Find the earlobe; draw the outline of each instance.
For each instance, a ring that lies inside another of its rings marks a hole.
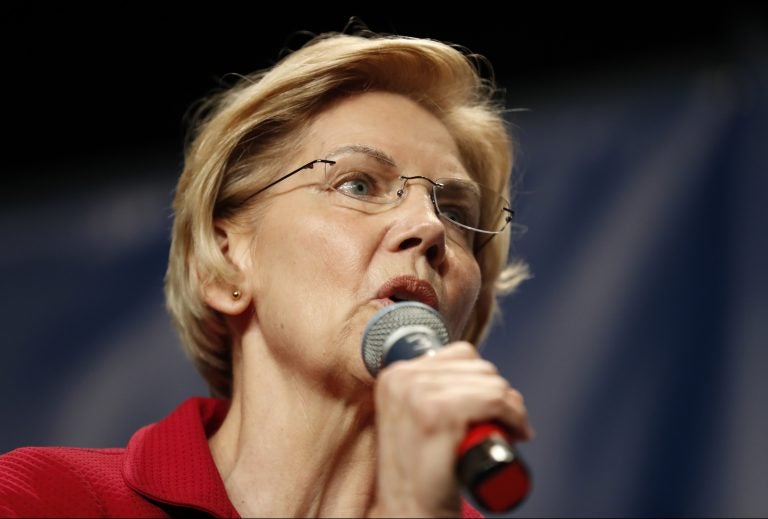
[[[203,286],[204,300],[208,306],[224,314],[233,316],[240,315],[248,309],[251,303],[251,297],[245,293],[242,289],[237,288],[223,281],[210,281]]]
[[[235,260],[234,254],[238,247],[239,243],[232,242],[233,234],[224,224],[215,221],[215,232],[216,242],[219,250],[236,272],[236,280],[225,280],[217,276],[202,282],[203,299],[208,306],[222,313],[233,316],[240,315],[248,309],[251,303],[251,296],[245,286],[245,277],[243,271],[244,266]]]

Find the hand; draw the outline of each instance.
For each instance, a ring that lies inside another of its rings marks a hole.
[[[378,460],[376,501],[369,515],[391,517],[404,516],[447,517],[460,515],[460,488],[455,473],[458,447],[471,424],[497,419],[508,427],[515,440],[528,440],[533,436],[521,394],[510,387],[493,364],[481,358],[474,346],[465,342],[455,342],[441,349],[434,354],[395,363],[381,371],[376,381],[375,395]]]

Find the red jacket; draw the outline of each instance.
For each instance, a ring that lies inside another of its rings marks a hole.
[[[196,510],[218,517],[239,517],[229,498],[209,450],[207,439],[220,425],[228,409],[228,401],[206,398],[189,398],[165,419],[136,431],[126,448],[98,449],[54,447],[17,449],[0,457],[0,517],[167,517],[192,513]],[[467,517],[481,517],[478,512],[462,501],[462,516]]]

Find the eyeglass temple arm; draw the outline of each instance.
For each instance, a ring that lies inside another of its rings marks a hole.
[[[324,159],[316,159],[309,162],[292,171],[281,177],[275,180],[266,186],[260,189],[248,197],[249,198],[257,195],[271,187],[283,181],[301,171],[305,169],[313,169],[314,165],[318,163],[335,164],[335,161],[328,160]]]
[[[495,233],[490,235],[487,239],[474,249],[474,254],[476,254],[486,246],[498,233]],[[515,212],[510,208],[505,207],[501,209],[506,212],[505,221],[506,223],[510,223],[514,218]]]

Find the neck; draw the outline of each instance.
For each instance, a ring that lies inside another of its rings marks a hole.
[[[236,348],[235,352],[250,352],[235,358],[234,388],[230,411],[219,429],[209,440],[213,456],[233,505],[242,516],[303,516],[364,516],[372,501],[375,481],[375,441],[370,387],[352,380],[344,380],[341,385],[360,384],[356,390],[339,391],[339,380],[308,384],[309,377],[297,375],[290,367],[281,366],[279,360],[269,355],[266,347],[250,345],[244,349]],[[340,398],[338,394],[359,395],[354,398]]]

